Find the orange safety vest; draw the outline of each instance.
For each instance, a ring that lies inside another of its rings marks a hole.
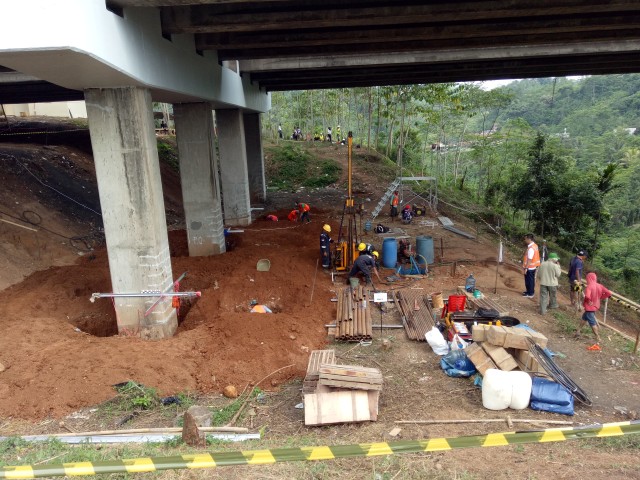
[[[532,243],[525,251],[523,258],[523,267],[530,269],[536,268],[540,266],[540,259],[539,250],[537,244]],[[528,258],[528,252],[529,248],[533,248],[534,252],[533,258],[531,259]]]
[[[398,205],[399,199],[397,195],[393,195],[391,202],[391,206],[393,206],[397,207]]]
[[[310,211],[310,209],[309,205],[304,203],[300,203],[299,206],[300,213],[301,212],[306,212]]]
[[[287,217],[289,221],[294,221],[297,219],[298,215],[298,211],[296,210],[292,210]]]

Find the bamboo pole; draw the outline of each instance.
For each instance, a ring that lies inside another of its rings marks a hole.
[[[181,427],[167,427],[165,428],[142,428],[136,429],[114,430],[93,431],[85,432],[72,433],[38,434],[57,438],[60,437],[85,436],[119,435],[124,435],[150,433],[180,433],[184,429]],[[238,433],[248,433],[249,429],[244,427],[230,427],[198,427],[198,430],[202,432]]]
[[[432,424],[453,424],[476,423],[504,423],[509,421],[516,423],[544,423],[562,425],[573,425],[575,422],[556,420],[534,419],[522,419],[506,418],[504,419],[466,419],[454,420],[444,419],[422,420],[405,420],[395,421],[396,424],[423,424],[427,425]]]

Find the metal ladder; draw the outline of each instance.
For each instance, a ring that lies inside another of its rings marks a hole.
[[[396,178],[391,184],[380,200],[377,205],[374,209],[372,213],[371,219],[373,220],[377,217],[380,212],[387,204],[393,192],[397,190],[401,183],[401,178]]]

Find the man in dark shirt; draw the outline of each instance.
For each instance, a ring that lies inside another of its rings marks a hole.
[[[570,285],[570,298],[572,306],[580,307],[579,294],[582,288],[582,276],[584,265],[584,261],[587,256],[586,251],[580,250],[575,257],[573,257],[570,263],[568,272]]]
[[[367,283],[372,283],[371,278],[371,272],[375,273],[377,280],[381,282],[378,272],[375,265],[375,260],[373,256],[366,254],[361,254],[355,261],[351,270],[348,276],[349,279],[356,276],[360,274],[363,276]]]

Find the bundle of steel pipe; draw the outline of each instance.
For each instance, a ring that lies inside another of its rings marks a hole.
[[[369,289],[359,286],[357,287],[348,287],[337,293],[336,336],[336,340],[351,341],[371,340],[372,334],[372,319],[370,309],[369,300],[371,296]]]
[[[408,337],[413,340],[422,341],[426,341],[425,335],[435,324],[434,318],[429,299],[426,295],[418,291],[409,289],[401,289],[396,292],[397,296],[397,302],[403,316],[403,323]]]

